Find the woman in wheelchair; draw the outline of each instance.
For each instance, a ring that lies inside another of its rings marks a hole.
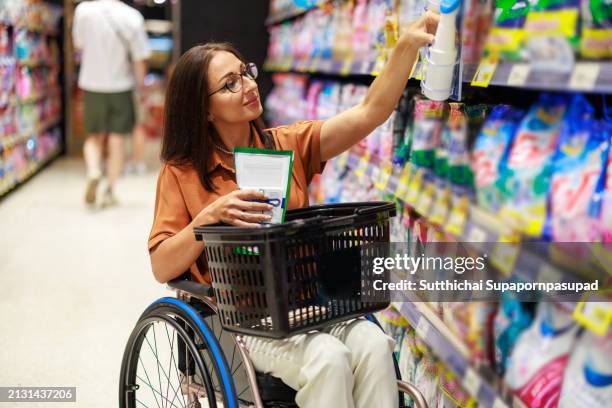
[[[266,130],[262,126],[262,107],[256,82],[257,66],[246,62],[236,49],[226,43],[211,43],[191,48],[179,60],[168,85],[161,157],[164,163],[158,179],[154,220],[148,243],[154,277],[161,283],[172,281],[190,269],[192,279],[205,284],[210,282],[206,265],[199,261],[205,244],[194,239],[193,227],[218,223],[244,227],[258,227],[260,222],[269,220],[270,205],[257,201],[265,198],[259,191],[237,189],[232,152],[233,147],[251,147],[294,151],[294,158],[288,209],[308,206],[308,186],[314,175],[322,171],[326,161],[349,149],[386,121],[394,109],[406,85],[419,48],[433,41],[438,15],[427,13],[409,27],[401,37],[380,74],[373,82],[361,103],[325,121],[306,121]],[[358,318],[317,331],[278,340],[249,336],[241,338],[256,371],[279,378],[295,391],[295,403],[300,407],[398,407],[396,372],[391,355],[395,344],[377,325],[366,319]],[[142,356],[133,357],[135,348],[141,354],[154,346],[149,339],[140,339],[142,327],[133,333],[122,371],[122,406],[129,406],[138,385],[130,383],[129,376],[136,376],[149,386],[176,373],[184,381],[186,371],[206,370],[207,365],[216,365],[214,359],[227,363],[231,372],[237,354],[225,351],[223,360],[215,356],[217,344],[225,342],[216,332],[209,336],[189,311],[174,313],[183,316],[179,326],[164,318],[163,311],[173,307],[168,299],[164,304],[151,307],[141,320],[155,316],[166,324],[166,332],[158,332],[154,343],[161,342],[169,327],[177,333],[180,352],[192,352],[187,360],[180,361],[178,369],[171,364],[160,374],[160,356],[154,351],[158,363],[143,378],[134,367]],[[156,406],[185,406],[179,389],[171,390],[163,399],[159,391],[153,392]],[[196,309],[200,308],[203,319],[213,318],[209,307],[200,301],[190,303]],[[209,382],[223,390],[228,381],[222,371]],[[199,361],[197,349],[209,352],[207,361]],[[232,406],[231,398],[222,395],[223,406]],[[195,333],[196,340],[185,344],[186,335]],[[189,405],[198,406],[199,402],[190,398]],[[189,289],[179,288],[181,293],[188,293]]]

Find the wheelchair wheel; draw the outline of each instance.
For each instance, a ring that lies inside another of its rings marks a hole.
[[[152,407],[197,408],[201,406],[231,408],[239,408],[238,401],[231,370],[224,355],[218,338],[193,307],[175,298],[162,298],[155,302],[142,314],[127,343],[121,367],[119,394],[119,408]]]

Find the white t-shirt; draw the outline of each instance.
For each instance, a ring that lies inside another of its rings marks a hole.
[[[143,16],[135,9],[117,0],[94,0],[80,3],[76,8],[73,25],[73,40],[76,47],[82,49],[82,57],[78,83],[79,87],[87,91],[112,93],[127,91],[134,88],[135,84],[132,65],[128,58],[127,46],[129,49],[129,55],[133,61],[139,61],[148,58],[151,53],[148,45]],[[123,39],[119,38],[119,32]]]

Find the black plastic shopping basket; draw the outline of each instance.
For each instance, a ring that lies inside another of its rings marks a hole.
[[[278,338],[315,329],[385,308],[389,303],[389,292],[374,291],[371,282],[374,278],[371,265],[374,257],[387,255],[389,238],[389,219],[396,214],[395,204],[390,202],[359,203],[323,205],[287,211],[285,224],[265,225],[260,228],[243,228],[227,226],[204,226],[195,228],[196,239],[205,241],[204,257],[207,262],[218,307],[219,316],[225,330],[266,337]]]

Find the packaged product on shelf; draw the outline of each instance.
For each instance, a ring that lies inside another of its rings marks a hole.
[[[610,147],[607,163],[605,189],[602,206],[601,213],[602,242],[607,243],[612,243],[612,147]],[[612,130],[608,125],[608,133],[612,135]]]
[[[473,196],[474,186],[474,175],[471,168],[470,145],[470,139],[473,140],[474,129],[479,129],[484,121],[485,114],[487,109],[485,105],[466,106],[458,103],[450,103],[451,109],[447,125],[449,137],[448,162],[448,178],[451,184],[454,195],[464,196],[465,195]]]
[[[508,105],[500,105],[493,108],[476,140],[472,155],[473,170],[475,175],[475,185],[478,205],[483,208],[495,213],[499,210],[502,197],[496,185],[496,181],[499,177],[499,170],[500,164],[506,162],[515,133],[524,114],[522,110],[514,108]]]
[[[493,333],[494,341],[494,366],[496,371],[501,375],[505,373],[509,357],[521,333],[525,330],[532,324],[534,312],[534,303],[522,302],[518,301],[514,295],[509,292],[504,292],[494,321]]]
[[[492,0],[485,1],[481,0],[469,0],[464,2],[462,34],[462,38],[461,57],[464,63],[472,63],[480,60],[489,31],[492,20]]]
[[[530,408],[555,408],[559,401],[564,373],[580,327],[574,321],[572,315],[574,303],[564,304],[549,302],[543,302],[539,304],[534,322],[528,329],[521,334],[510,356],[504,378],[506,382],[520,399]]]
[[[387,309],[381,311],[375,314],[378,320],[385,333],[395,340],[395,350],[396,358],[399,358],[403,338],[406,330],[409,326],[409,324],[394,305],[390,305]]]
[[[411,161],[418,167],[433,170],[435,161],[435,153],[436,149],[439,145],[443,124],[443,120],[446,112],[447,106],[444,102],[434,101],[421,97],[415,101],[415,115],[412,142]]]
[[[545,93],[541,95],[522,121],[512,145],[507,162],[502,164],[500,172],[499,186],[503,195],[502,216],[509,222],[513,222],[526,235],[538,238],[542,236],[546,217],[546,201],[550,187],[554,155],[556,151],[562,120],[568,106],[568,100],[566,96]]]
[[[533,69],[539,69],[547,71],[555,71],[570,72],[573,66],[574,54],[578,49],[579,43],[579,0],[536,0],[531,2],[531,6],[525,24],[527,55]]]
[[[317,110],[319,95],[322,91],[324,87],[324,82],[320,81],[312,81],[308,89],[306,97],[307,104],[306,119],[317,119],[318,110]]]
[[[414,121],[414,113],[416,97],[415,92],[408,88],[404,93],[398,105],[398,110],[396,118],[396,126],[394,127],[393,154],[393,164],[400,166],[404,166],[410,159],[411,144]]]
[[[352,22],[353,12],[353,2],[341,2],[336,4],[335,11],[336,15],[335,24],[335,33],[333,47],[333,57],[335,60],[342,61],[353,58],[352,52],[353,34],[352,30],[353,28]]]
[[[471,353],[471,358],[475,361],[482,363],[489,363],[493,354],[492,345],[493,325],[496,309],[496,304],[485,302],[444,302],[442,305],[442,312],[443,320],[448,327],[466,344]]]
[[[358,61],[368,61],[369,55],[369,41],[368,24],[368,0],[357,0],[354,7],[352,25],[352,47],[354,58]]]
[[[441,400],[442,394],[438,386],[438,380],[440,367],[431,351],[423,341],[417,337],[414,328],[409,327],[405,332],[402,341],[400,351],[399,363],[398,363],[402,379],[405,381],[415,385],[423,395],[429,407],[435,408],[441,406]],[[411,402],[408,397],[406,401],[410,406]]]
[[[582,94],[573,98],[571,107],[564,119],[557,153],[555,157],[550,198],[550,215],[553,240],[561,242],[593,242],[601,240],[599,224],[602,194],[605,186],[605,174],[610,144],[610,135],[603,129],[604,124],[593,119],[593,109]]]
[[[582,25],[580,49],[582,57],[587,58],[601,59],[612,58],[612,3],[604,0],[581,0],[581,9]]]
[[[612,405],[612,357],[612,330],[608,330],[607,335],[599,336],[587,330],[583,332],[572,352],[565,373],[558,408],[577,408],[608,407]]]
[[[473,397],[463,388],[461,379],[447,367],[442,367],[440,374],[440,389],[449,400],[442,405],[446,407],[473,408],[477,407],[477,403],[474,397]]]
[[[329,82],[325,82],[323,87],[318,95],[315,118],[320,119],[327,119],[332,117],[339,113],[338,108],[340,104],[340,95],[341,87],[339,83]]]
[[[399,12],[398,16],[399,24],[399,34],[403,35],[411,23],[415,21],[425,12],[427,4],[427,0],[399,0],[398,4]]]
[[[530,2],[523,0],[497,0],[495,4],[494,21],[485,46],[485,50],[489,55],[493,55],[505,60],[520,60],[524,58],[524,54],[522,47],[525,34],[524,26],[530,6]]]
[[[368,61],[376,61],[380,56],[385,47],[385,31],[384,29],[387,12],[392,9],[392,5],[390,4],[390,0],[369,0],[368,9],[368,17],[369,39],[370,48]]]

